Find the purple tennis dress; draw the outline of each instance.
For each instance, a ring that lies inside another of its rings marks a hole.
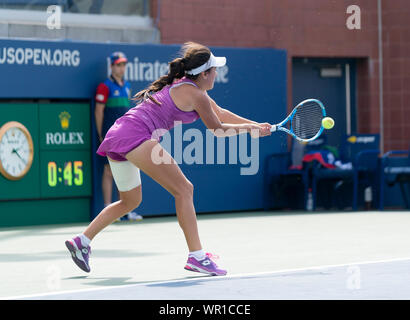
[[[108,131],[103,141],[98,148],[97,153],[102,156],[107,156],[112,159],[118,161],[126,161],[125,155],[147,140],[154,139],[160,141],[160,136],[164,134],[175,126],[176,121],[184,123],[191,123],[199,119],[199,114],[195,111],[186,112],[179,109],[173,101],[170,95],[170,89],[185,83],[196,86],[194,82],[184,77],[170,85],[166,86],[152,96],[162,105],[159,105],[148,99],[126,112],[122,117],[118,118]]]

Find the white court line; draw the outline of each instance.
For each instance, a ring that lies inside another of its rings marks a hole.
[[[70,294],[90,292],[103,291],[109,289],[127,288],[132,287],[155,285],[175,283],[180,283],[192,281],[212,281],[225,280],[233,278],[239,278],[244,277],[265,275],[296,272],[312,270],[316,270],[341,267],[355,265],[375,264],[410,260],[410,256],[406,258],[402,258],[368,261],[356,262],[333,265],[326,265],[291,269],[287,269],[274,271],[270,271],[251,273],[246,273],[223,276],[199,276],[194,278],[159,281],[148,282],[136,284],[109,286],[103,288],[85,289],[50,292],[37,294],[6,297],[0,297],[0,300],[11,300],[31,298],[39,298],[49,296],[56,296],[66,294]]]

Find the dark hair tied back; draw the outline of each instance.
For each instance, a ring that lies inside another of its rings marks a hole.
[[[172,79],[172,81],[176,78],[182,78],[185,74],[185,60],[182,58],[177,58],[170,62],[169,65],[169,71],[168,75],[169,79]]]
[[[182,57],[177,58],[170,62],[169,63],[169,70],[167,75],[162,76],[151,84],[148,88],[142,90],[135,95],[133,99],[139,101],[150,99],[160,106],[160,103],[155,98],[151,96],[151,93],[160,91],[164,86],[172,84],[175,79],[180,79],[184,77],[187,70],[190,70],[204,64],[210,58],[210,49],[204,46],[193,42],[186,42],[182,48]],[[197,75],[193,76],[187,75],[188,78],[192,79],[196,79]]]

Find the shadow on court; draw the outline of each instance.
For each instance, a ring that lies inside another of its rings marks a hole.
[[[103,277],[83,276],[79,276],[75,277],[71,277],[61,279],[64,281],[78,280],[82,280],[81,284],[89,286],[99,286],[103,287],[108,286],[108,287],[117,286],[140,285],[146,284],[149,286],[162,286],[160,285],[169,286],[173,287],[173,283],[168,284],[150,284],[150,281],[130,281],[134,278],[130,277],[109,277],[101,278]],[[182,278],[171,279],[170,281],[185,280],[190,280],[194,279],[208,277],[205,275],[201,276],[190,276]],[[177,286],[179,285],[174,285]]]
[[[61,251],[55,251],[57,252],[37,253],[4,253],[6,254],[0,253],[0,264],[6,263],[23,262],[53,261],[58,260],[66,260],[67,256],[67,252]],[[132,250],[121,249],[115,250],[107,250],[102,249],[98,250],[95,250],[95,254],[100,258],[114,258],[119,257],[140,258],[147,257],[160,254],[159,253],[147,252],[140,252]]]
[[[0,298],[15,297],[81,299],[190,299],[206,299],[211,296],[216,299],[313,299],[317,297],[328,297],[375,298],[379,297],[396,298],[410,297],[410,292],[399,288],[406,277],[403,273],[410,267],[409,263],[375,264],[368,267],[365,263],[377,261],[404,260],[410,257],[410,234],[408,230],[410,215],[408,211],[382,212],[371,211],[367,212],[289,212],[248,212],[198,215],[198,224],[204,250],[221,256],[217,263],[228,270],[228,277],[211,277],[183,270],[187,256],[186,242],[175,216],[152,218],[147,218],[140,222],[112,224],[104,230],[92,241],[91,272],[87,275],[74,264],[64,244],[66,239],[83,231],[87,224],[9,228],[0,229]],[[350,276],[347,265],[362,264],[360,276],[361,284],[360,290],[347,290]],[[345,266],[333,269],[326,269],[321,266]],[[283,272],[296,269],[300,271]]]

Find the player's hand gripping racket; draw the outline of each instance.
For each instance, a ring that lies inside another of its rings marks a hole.
[[[280,131],[284,131],[300,141],[311,141],[319,137],[323,131],[322,119],[327,116],[324,106],[319,100],[313,99],[307,99],[298,104],[287,117],[281,123],[271,126],[271,132]]]

